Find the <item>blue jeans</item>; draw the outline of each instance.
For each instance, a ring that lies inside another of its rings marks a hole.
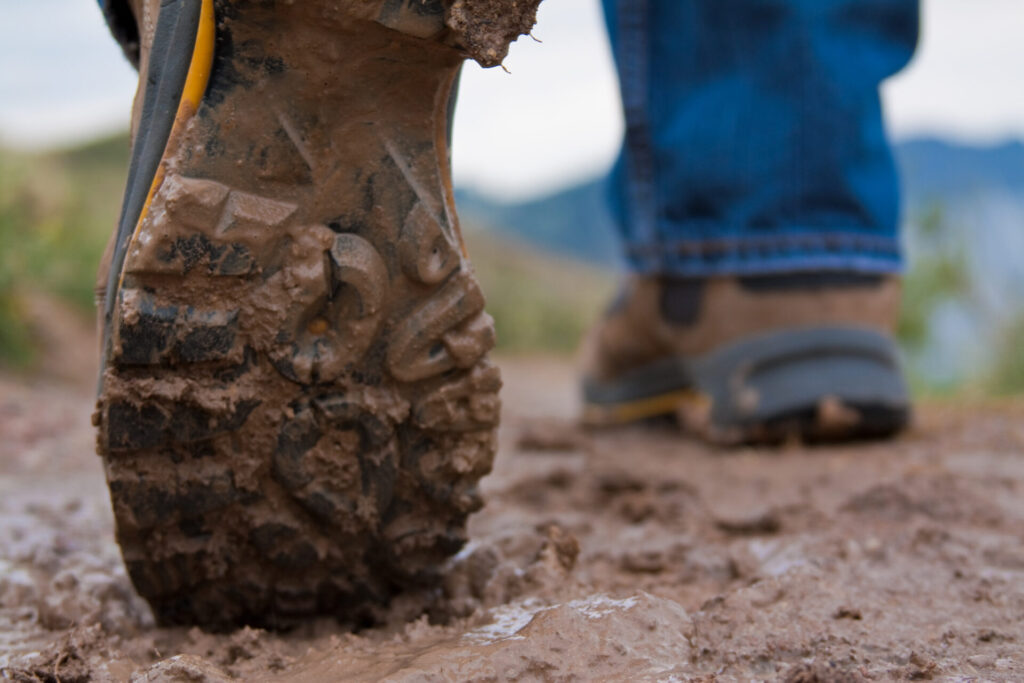
[[[612,179],[612,203],[630,265],[639,272],[697,276],[808,270],[895,272],[901,269],[898,181],[882,123],[878,85],[905,65],[915,49],[919,24],[917,0],[603,0],[622,92],[626,121],[625,142]]]

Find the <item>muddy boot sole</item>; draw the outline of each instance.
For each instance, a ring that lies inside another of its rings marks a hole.
[[[108,289],[107,330],[96,421],[123,554],[131,579],[162,624],[197,624],[216,629],[246,624],[281,628],[311,614],[330,614],[355,625],[371,622],[396,592],[436,587],[444,561],[464,545],[466,517],[482,505],[476,482],[491,469],[499,411],[500,372],[485,357],[494,342],[493,325],[462,245],[453,205],[447,153],[450,96],[463,56],[455,49],[352,17],[334,3],[216,2],[163,2],[150,61],[160,71],[147,92]],[[187,82],[202,76],[202,52],[212,48],[208,82],[190,111]],[[146,122],[172,106],[178,111],[172,131]],[[185,62],[171,47],[185,39],[196,45]]]
[[[586,381],[584,387],[584,421],[593,426],[607,426],[669,416],[678,419],[684,429],[716,444],[775,443],[793,438],[811,442],[883,438],[901,431],[910,419],[910,402],[895,344],[886,336],[860,328],[810,328],[754,336],[697,357],[665,359],[606,382]]]

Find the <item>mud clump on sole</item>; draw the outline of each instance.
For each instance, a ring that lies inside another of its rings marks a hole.
[[[507,54],[510,44],[521,35],[529,34],[536,22],[536,13],[541,0],[454,0],[448,8],[445,17],[446,24],[454,33],[456,42],[467,51],[468,55],[484,67],[492,67],[500,64]]]

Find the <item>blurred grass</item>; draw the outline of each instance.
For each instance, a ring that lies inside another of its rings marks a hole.
[[[507,352],[528,352],[571,353],[576,349],[582,336],[611,298],[615,284],[614,276],[608,272],[544,254],[481,230],[474,230],[471,225],[464,234],[473,264],[487,298],[487,311],[495,318],[498,337],[498,349]]]
[[[944,301],[967,298],[970,294],[972,285],[966,250],[958,237],[959,233],[950,229],[942,205],[934,204],[925,209],[908,227],[916,240],[912,266],[903,279],[903,300],[896,333],[901,345],[909,357],[906,369],[914,395],[936,397],[955,395],[966,389],[973,393],[985,393],[986,387],[975,385],[968,389],[957,382],[939,381],[920,367],[919,359],[930,342],[931,324],[935,311]]]
[[[994,364],[987,385],[990,392],[1002,396],[1024,394],[1024,314],[1021,314],[1009,325],[1002,332],[997,344],[997,351]]]
[[[903,304],[897,332],[903,345],[911,350],[918,350],[927,343],[929,317],[943,300],[969,295],[971,287],[971,276],[966,257],[966,251],[946,224],[942,206],[934,205],[927,210],[915,224],[917,235],[920,242],[912,268],[903,281]]]
[[[981,307],[980,291],[985,285],[985,273],[973,272],[968,259],[970,231],[952,222],[940,202],[926,208],[908,227],[913,238],[913,257],[910,268],[904,279],[904,299],[898,330],[900,341],[911,361],[908,367],[912,389],[917,396],[938,397],[946,396],[961,397],[1024,394],[1024,314],[1018,301],[1007,301],[1003,319],[990,319],[974,332],[984,356],[983,366],[974,373],[952,380],[935,378],[915,362],[929,344],[935,341],[931,321],[939,306],[947,302],[955,302],[968,308]]]
[[[128,151],[127,135],[118,135],[62,151],[31,155],[0,149],[0,365],[17,368],[30,367],[35,355],[34,341],[23,301],[30,292],[42,292],[65,301],[84,314],[92,311],[96,268],[119,211]]]

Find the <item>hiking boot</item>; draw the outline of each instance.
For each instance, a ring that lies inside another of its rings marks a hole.
[[[902,429],[909,419],[909,399],[892,333],[899,312],[900,284],[896,277],[824,272],[747,277],[683,278],[634,276],[585,342],[584,421],[591,425],[615,425],[665,416],[677,417],[684,428],[717,443],[771,442],[795,436],[808,440],[888,436]]]
[[[448,149],[452,93],[465,55],[496,63],[523,26],[531,27],[537,2],[516,2],[496,20],[485,12],[510,0],[456,4],[430,0],[269,1],[223,0],[137,0],[127,6],[138,30],[122,29],[119,35],[138,36],[140,73],[130,168],[122,215],[101,271],[102,367],[95,420],[125,562],[132,581],[162,624],[282,626],[311,613],[332,614],[349,623],[366,624],[399,589],[437,586],[441,565],[465,543],[465,519],[482,505],[476,482],[491,469],[499,411],[500,372],[486,358],[494,342],[493,326],[463,247],[453,202]]]

